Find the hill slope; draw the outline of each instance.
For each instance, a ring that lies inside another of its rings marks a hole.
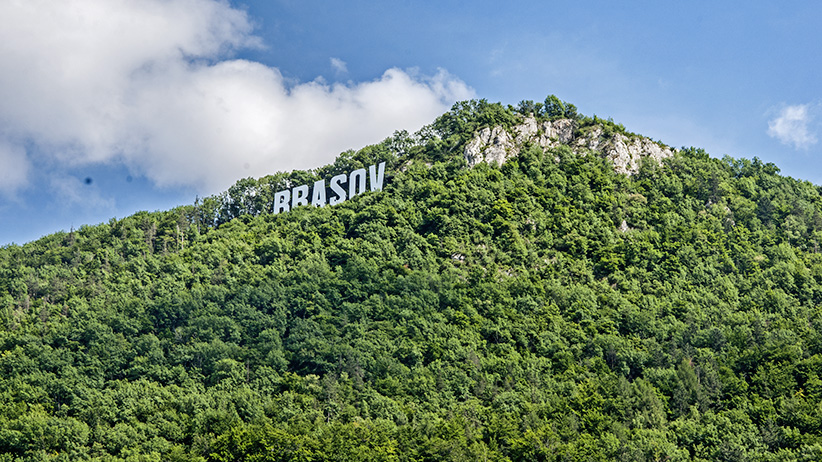
[[[480,101],[459,104],[417,135],[399,133],[382,143],[345,154],[323,169],[242,180],[225,193],[169,212],[144,213],[0,250],[0,460],[819,460],[822,456],[822,318],[819,307],[822,299],[822,198],[818,187],[778,175],[777,167],[755,160],[713,159],[693,147],[634,164],[629,174],[617,173],[603,145],[522,141],[504,164],[465,161],[483,128],[516,137],[516,127],[532,116],[537,123],[570,120],[575,139],[641,139],[610,122],[578,116],[572,106],[549,97],[545,105],[524,102],[516,109]],[[296,208],[287,213],[270,214],[276,191],[324,179],[386,161],[385,187],[334,206]]]

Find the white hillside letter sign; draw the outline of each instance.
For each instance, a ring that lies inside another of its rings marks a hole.
[[[312,188],[307,185],[301,185],[288,189],[275,192],[272,214],[287,212],[296,207],[310,205],[318,207],[322,207],[326,205],[336,205],[368,191],[366,184],[370,185],[370,191],[374,192],[383,190],[385,167],[385,161],[375,165],[369,166],[367,170],[363,168],[357,169],[347,174],[343,173],[332,177],[329,185],[334,197],[328,197],[325,180],[315,181]],[[348,182],[348,191],[342,186]]]

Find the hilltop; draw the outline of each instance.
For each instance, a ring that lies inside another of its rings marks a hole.
[[[514,107],[478,100],[460,103],[417,133],[398,132],[379,144],[341,154],[331,166],[240,180],[225,192],[170,211],[147,212],[0,250],[0,460],[738,460],[809,461],[822,459],[822,312],[822,197],[818,186],[779,175],[778,167],[755,159],[717,159],[696,148],[674,149],[631,132],[613,121],[579,115],[573,106],[550,95],[543,104],[526,101]],[[363,190],[335,205],[290,207],[273,214],[279,192],[372,168],[378,189]]]

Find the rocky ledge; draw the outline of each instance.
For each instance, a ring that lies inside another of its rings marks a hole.
[[[598,153],[611,161],[616,172],[630,175],[638,171],[642,158],[647,157],[659,162],[664,158],[672,156],[674,151],[669,147],[661,145],[647,138],[638,136],[627,136],[619,132],[606,135],[601,126],[595,127],[582,136],[575,136],[576,121],[568,119],[538,122],[534,117],[526,117],[523,122],[509,131],[501,126],[487,127],[478,131],[466,145],[464,153],[466,160],[471,167],[481,162],[492,163],[500,165],[510,158],[515,157],[527,143],[545,148],[551,148],[566,144],[579,154],[585,155],[591,152]]]

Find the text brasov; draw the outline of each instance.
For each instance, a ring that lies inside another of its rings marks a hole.
[[[366,180],[368,180],[370,191],[378,191],[382,190],[384,178],[385,162],[370,166],[367,171],[363,168],[355,170],[348,174],[342,174],[332,177],[329,184],[334,197],[327,198],[326,180],[320,180],[315,182],[311,189],[307,184],[276,192],[274,198],[274,204],[273,213],[288,212],[292,208],[302,205],[312,205],[320,207],[327,205],[336,205],[365,192],[366,192]],[[343,185],[347,183],[347,188]]]

